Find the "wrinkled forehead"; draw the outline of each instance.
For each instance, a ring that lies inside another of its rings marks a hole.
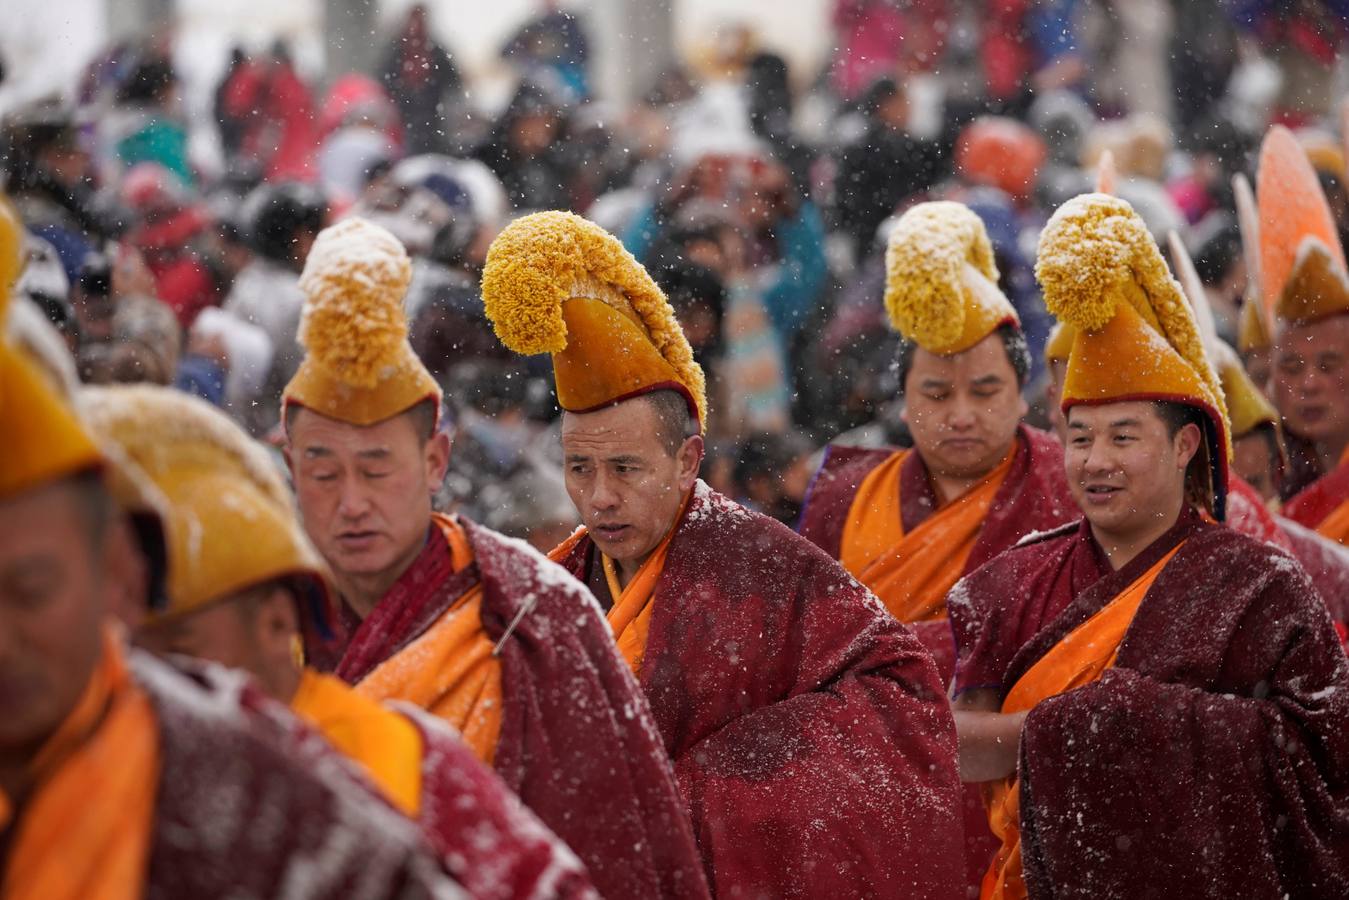
[[[287,430],[288,445],[293,456],[304,458],[328,457],[342,459],[370,456],[399,456],[415,453],[419,445],[413,424],[403,414],[368,426],[357,425],[329,418],[306,408],[299,408],[294,415]]]
[[[1349,354],[1349,313],[1311,322],[1290,324],[1281,329],[1276,340],[1276,353],[1281,357],[1298,357],[1311,358],[1330,353]]]
[[[561,436],[564,453],[591,453],[602,452],[606,454],[627,453],[639,454],[660,448],[658,419],[648,402],[640,398],[634,398],[596,411],[581,413],[563,412]]]

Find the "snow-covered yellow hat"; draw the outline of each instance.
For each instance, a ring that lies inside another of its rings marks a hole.
[[[1004,324],[1020,325],[1015,309],[997,286],[998,277],[992,247],[981,219],[965,205],[948,201],[920,203],[904,213],[890,234],[887,247],[885,304],[892,326],[906,339],[936,355],[952,355],[969,349]]]
[[[0,436],[0,500],[103,466],[103,460],[96,446],[54,384],[29,354],[10,339],[8,327],[0,327]],[[22,224],[14,208],[0,196],[0,325],[7,321],[13,288],[21,269]]]
[[[351,218],[321,231],[314,243],[299,281],[306,298],[298,337],[307,354],[283,394],[285,406],[302,406],[327,417],[358,426],[372,425],[399,414],[426,400],[435,400],[438,410],[442,390],[409,345],[404,299],[411,277],[411,262],[402,244],[384,228],[359,218]]]
[[[1204,451],[1208,476],[1194,486],[1197,497],[1211,506],[1216,518],[1224,515],[1230,442],[1226,410],[1219,381],[1207,357],[1191,309],[1143,221],[1125,200],[1093,192],[1068,201],[1054,213],[1040,237],[1036,270],[1049,311],[1076,330],[1065,379],[1062,406],[1065,412],[1074,405],[1111,403],[1135,400],[1175,402],[1201,410],[1206,420]]]
[[[705,378],[668,301],[647,272],[613,235],[582,217],[567,212],[549,211],[523,216],[507,226],[491,245],[483,273],[482,292],[485,310],[499,339],[513,351],[526,355],[551,353],[559,405],[570,412],[589,412],[641,395],[668,388],[682,394],[702,429],[706,428]]]
[[[1066,362],[1069,358],[1076,333],[1072,327],[1062,322],[1058,322],[1051,331],[1044,350],[1045,363]]]
[[[167,607],[157,614],[160,619],[173,617],[280,578],[297,578],[316,589],[312,600],[324,606],[316,612],[326,620],[328,570],[304,534],[289,491],[266,452],[220,411],[199,399],[172,389],[147,384],[87,388],[80,393],[83,415],[97,439],[150,481],[164,498],[167,551]]]

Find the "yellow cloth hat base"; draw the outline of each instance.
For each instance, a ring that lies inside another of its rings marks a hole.
[[[1286,323],[1307,323],[1349,312],[1349,281],[1329,250],[1315,238],[1307,238],[1299,249],[1298,256],[1275,306],[1275,314],[1280,321]]]
[[[1267,350],[1273,345],[1265,318],[1265,310],[1258,298],[1248,297],[1243,304],[1239,314],[1237,340],[1237,348],[1240,353],[1245,354]]]
[[[1256,386],[1240,364],[1230,362],[1219,367],[1219,375],[1227,406],[1233,442],[1240,439],[1261,425],[1271,425],[1277,429],[1280,424],[1280,417],[1270,402]]]
[[[424,400],[431,399],[439,403],[442,393],[438,384],[414,353],[409,345],[405,342],[395,358],[371,387],[353,384],[312,357],[306,357],[286,388],[284,398],[286,404],[303,406],[328,418],[363,427],[378,423],[406,411]]]
[[[1075,337],[1066,372],[1062,404],[1065,411],[1077,403],[1096,404],[1137,400],[1169,400],[1201,408],[1211,413],[1215,408],[1206,385],[1191,365],[1154,329],[1147,324],[1131,303],[1120,303],[1116,315],[1101,329],[1093,332],[1079,331]]]
[[[168,503],[166,530],[168,549],[168,607],[154,618],[161,620],[183,614],[256,586],[287,576],[306,575],[321,580],[327,569],[303,535],[292,511],[278,505],[233,468],[194,465],[169,469],[153,478]]]
[[[697,407],[676,371],[651,341],[639,322],[602,300],[576,296],[562,303],[562,313],[567,329],[567,346],[552,355],[559,405],[565,410],[578,413],[593,411],[635,396],[663,389],[675,390],[684,395],[693,412]]]
[[[0,453],[0,498],[8,498],[100,466],[102,458],[97,446],[70,409],[31,362],[16,348],[0,342]]]

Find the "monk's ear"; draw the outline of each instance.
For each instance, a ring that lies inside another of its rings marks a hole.
[[[1177,455],[1177,461],[1180,468],[1185,469],[1198,451],[1203,439],[1202,431],[1198,425],[1192,422],[1184,425],[1177,433],[1174,439],[1174,444]]]
[[[448,467],[451,445],[450,436],[443,431],[437,430],[427,442],[425,449],[425,458],[428,482],[434,487],[439,487],[443,481]]]
[[[678,483],[681,493],[685,493],[690,490],[698,477],[705,451],[704,438],[700,435],[695,435],[685,439],[678,451],[676,458],[678,465]]]

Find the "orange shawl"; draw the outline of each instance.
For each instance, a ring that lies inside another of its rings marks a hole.
[[[639,676],[653,612],[656,586],[663,571],[670,544],[692,496],[691,491],[684,499],[679,512],[661,542],[643,563],[633,578],[625,588],[620,587],[616,566],[608,557],[600,553],[601,561],[613,604],[606,617],[620,653],[635,675]],[[587,533],[584,529],[579,529],[549,554],[549,558],[555,561],[563,560]]]
[[[481,624],[482,584],[478,583],[454,602],[431,627],[375,669],[354,687],[359,694],[378,701],[403,700],[427,710],[455,727],[477,757],[490,767],[493,761],[502,723],[502,688],[501,665]],[[455,571],[460,571],[473,561],[472,549],[462,529],[449,517],[438,514],[432,517],[449,542]]]
[[[421,735],[411,721],[361,694],[337,678],[305,668],[298,689],[290,704],[294,713],[320,731],[341,753],[359,764],[395,806],[410,817],[417,817],[420,805],[422,750]]]
[[[149,700],[127,672],[118,638],[107,628],[103,640],[103,654],[74,709],[33,760],[34,787],[19,822],[13,824],[14,803],[0,791],[0,830],[14,824],[16,830],[0,890],[6,900],[129,900],[143,896],[159,772],[159,747],[155,716]]]
[[[1317,526],[1315,530],[1322,535],[1345,546],[1349,546],[1349,500],[1348,498],[1323,519]],[[1346,448],[1339,461],[1339,466],[1349,466],[1349,448]]]
[[[938,509],[906,535],[901,518],[900,477],[902,465],[910,451],[899,451],[870,472],[859,486],[842,532],[840,563],[878,596],[895,618],[906,623],[944,618],[946,595],[964,573],[965,566],[995,496],[1011,468],[1016,450],[1015,443],[1002,462],[962,495]]]
[[[1020,678],[1009,692],[1002,705],[1002,713],[1015,713],[1029,710],[1042,701],[1097,680],[1115,661],[1119,647],[1142,601],[1158,576],[1184,543],[1182,541],[1123,591],[1051,649]],[[984,877],[980,895],[981,900],[1024,900],[1027,894],[1023,879],[1019,827],[1019,785],[1016,776],[992,785],[987,799],[991,831],[1002,840],[1002,845]]]

